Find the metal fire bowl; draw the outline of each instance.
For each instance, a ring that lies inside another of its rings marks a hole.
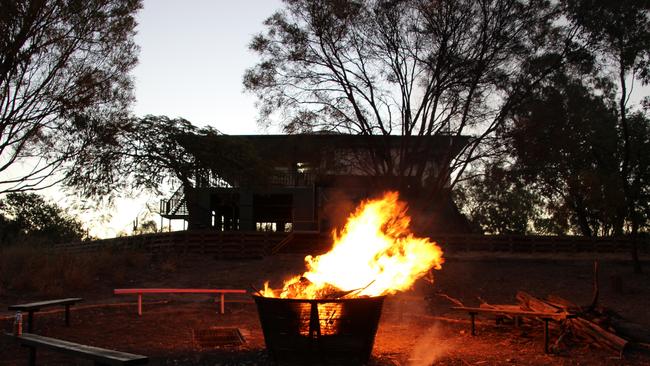
[[[274,360],[280,364],[304,364],[357,365],[366,363],[370,358],[385,296],[365,298],[339,299],[293,299],[271,298],[253,295],[257,307],[267,349]]]

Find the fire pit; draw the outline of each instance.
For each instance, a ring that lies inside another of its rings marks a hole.
[[[367,362],[371,353],[385,296],[362,298],[340,299],[294,299],[253,296],[256,303],[267,349],[276,363],[312,364],[319,363],[335,365],[357,365]]]
[[[409,289],[418,278],[431,274],[431,269],[440,269],[443,262],[442,250],[428,238],[418,238],[409,231],[410,218],[407,214],[406,203],[399,201],[397,192],[387,192],[379,199],[364,201],[349,217],[343,229],[332,233],[333,243],[330,251],[322,255],[305,257],[306,271],[284,281],[282,288],[272,289],[267,281],[258,296],[254,296],[267,348],[277,363],[355,365],[366,363],[370,357],[385,296]]]

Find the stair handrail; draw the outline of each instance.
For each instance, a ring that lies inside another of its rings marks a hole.
[[[166,215],[171,215],[176,213],[179,209],[185,202],[185,197],[184,188],[182,184],[172,195],[168,200],[163,199],[162,201],[165,205],[161,205],[161,211]]]

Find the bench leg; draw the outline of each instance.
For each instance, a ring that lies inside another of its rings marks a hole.
[[[138,294],[138,315],[141,316],[142,314],[142,294]]]
[[[476,335],[475,328],[475,318],[477,313],[471,312],[470,311],[471,325],[471,335],[474,336]]]
[[[226,294],[222,293],[220,295],[220,313],[223,314],[225,313],[225,295]]]
[[[31,333],[32,333],[33,329],[33,325],[34,313],[33,311],[28,311],[28,332]]]
[[[29,366],[36,366],[36,347],[28,347],[29,349]]]
[[[65,324],[68,328],[70,325],[70,305],[68,304],[66,305],[65,306]]]
[[[548,318],[544,318],[544,350],[547,355],[549,352],[548,343],[549,345],[549,320]]]

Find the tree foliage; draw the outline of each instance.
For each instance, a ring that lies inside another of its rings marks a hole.
[[[34,190],[50,186],[66,179],[70,170],[85,167],[74,162],[77,157],[86,154],[89,149],[100,149],[102,144],[110,144],[120,122],[127,114],[132,97],[132,84],[128,73],[137,62],[137,47],[133,41],[135,30],[135,13],[141,6],[141,0],[93,0],[89,1],[49,0],[32,0],[10,1],[1,0],[0,5],[0,193]]]
[[[189,134],[197,133],[199,129],[183,118],[172,119],[165,116],[153,116],[149,115],[141,118],[131,118],[121,126],[114,146],[110,146],[101,151],[95,151],[83,157],[83,164],[91,169],[79,169],[72,175],[69,183],[88,196],[100,197],[119,192],[128,192],[134,190],[156,191],[175,180],[192,187],[196,168],[195,158],[180,144],[180,140]]]
[[[414,157],[424,147],[405,144],[390,152],[385,144],[374,145],[371,165],[375,175],[424,178],[428,174],[435,174],[426,186],[429,196],[434,196],[462,177],[467,165],[482,154],[482,142],[493,135],[508,113],[526,95],[527,91],[561,63],[564,55],[571,51],[570,30],[553,26],[558,10],[545,1],[483,0],[426,1],[422,0],[385,1],[381,0],[352,1],[306,0],[285,0],[285,8],[266,19],[267,32],[255,37],[249,47],[261,57],[259,63],[247,71],[244,78],[244,88],[258,97],[262,121],[278,116],[283,129],[288,133],[323,130],[366,135],[386,135],[419,136],[471,134],[475,136],[457,157],[445,156],[440,163],[441,170],[432,173],[425,162]]]
[[[617,130],[622,148],[622,155],[618,174],[624,193],[625,206],[623,215],[630,221],[633,233],[639,230],[638,196],[640,189],[634,186],[638,181],[634,166],[634,128],[629,118],[630,109],[629,100],[634,82],[639,80],[644,84],[650,83],[650,1],[644,0],[599,1],[587,0],[566,0],[566,12],[570,20],[583,28],[582,35],[585,43],[597,57],[602,73],[618,84],[618,117]]]
[[[575,55],[582,56],[572,58],[533,88],[520,104],[511,110],[507,123],[501,126],[496,143],[502,153],[497,160],[515,182],[522,180],[526,183],[525,189],[539,198],[537,220],[532,220],[537,231],[556,233],[579,233],[585,235],[611,235],[632,234],[648,226],[648,182],[649,119],[643,110],[636,109],[629,103],[634,82],[647,83],[650,57],[650,4],[646,1],[615,1],[567,0],[560,3],[562,12],[568,22],[563,26],[575,29]],[[472,197],[486,207],[500,207],[502,195],[508,193],[510,185],[504,183],[502,192],[477,192]],[[483,181],[488,183],[491,172],[488,168],[484,173]]]
[[[0,202],[0,244],[14,244],[29,243],[41,245],[82,240],[87,236],[79,219],[68,214],[59,206],[51,202],[46,201],[43,197],[33,193],[22,193],[8,193]]]
[[[114,135],[118,139],[111,145],[105,145],[78,158],[78,162],[86,166],[71,173],[68,183],[73,186],[83,195],[100,198],[119,193],[135,193],[146,191],[159,193],[170,186],[180,183],[184,188],[193,188],[205,185],[212,178],[232,178],[226,184],[239,184],[245,181],[264,183],[265,177],[273,173],[245,139],[221,139],[222,133],[210,127],[200,128],[185,119],[149,115],[141,118],[131,118],[120,126],[120,130]]]
[[[480,227],[483,232],[493,234],[529,234],[533,232],[548,231],[553,231],[540,216],[539,211],[542,205],[541,198],[528,185],[523,179],[497,163],[485,168],[485,175],[476,176],[463,182],[455,192],[455,199],[465,212],[471,222]]]
[[[507,134],[512,153],[516,161],[512,169],[538,190],[538,194],[546,200],[549,213],[559,219],[568,218],[572,227],[585,236],[621,234],[624,218],[620,214],[620,205],[624,198],[617,172],[621,157],[616,128],[617,118],[612,102],[588,89],[580,81],[558,74],[552,82],[540,89],[513,114],[513,125]]]

